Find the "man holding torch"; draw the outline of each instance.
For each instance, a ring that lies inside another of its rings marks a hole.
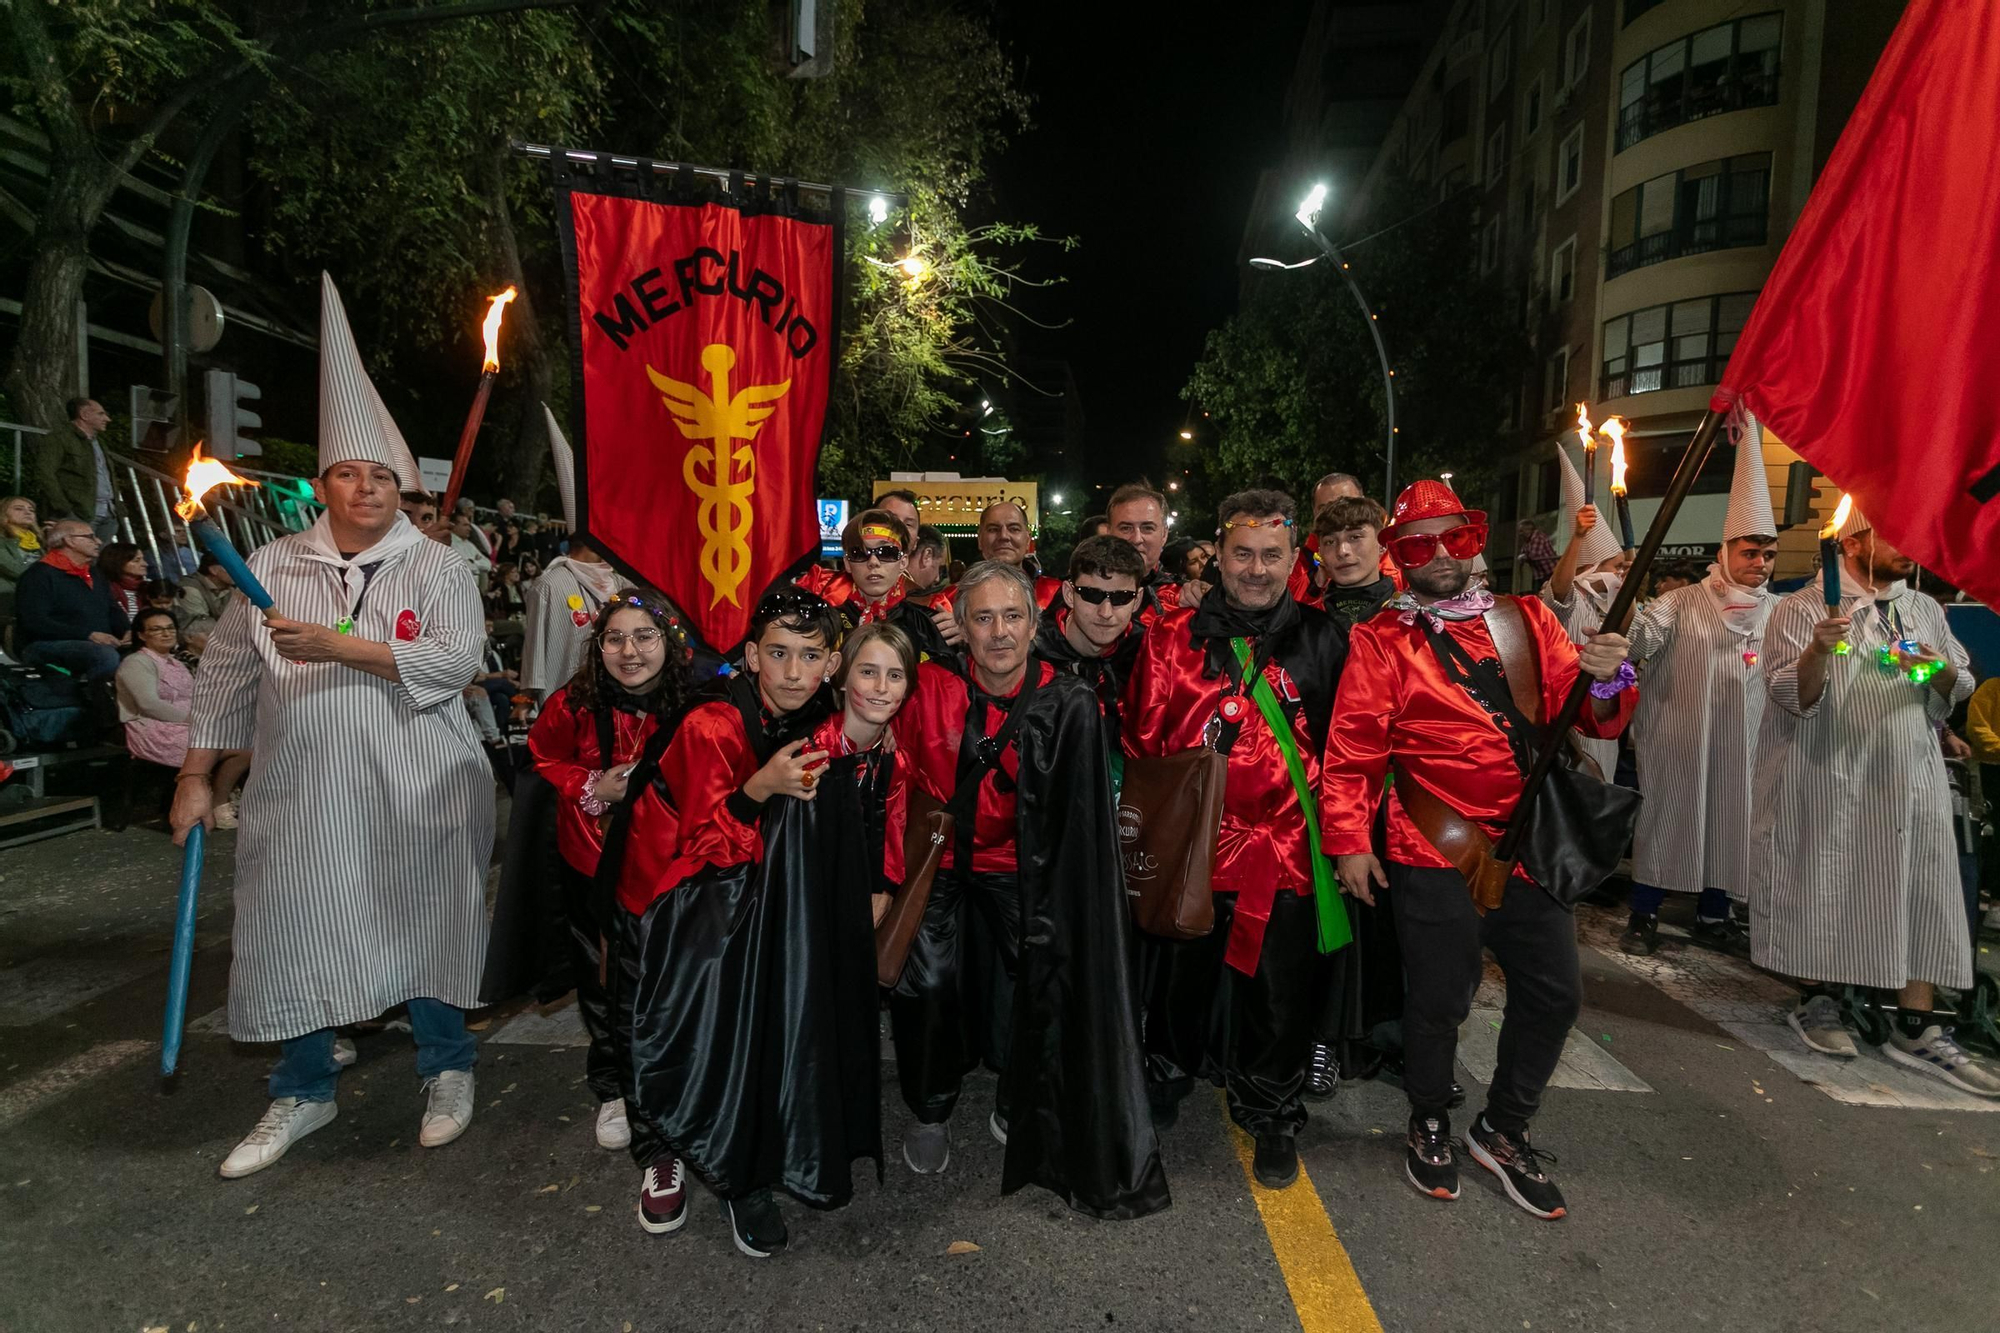
[[[422,535],[398,510],[398,493],[420,483],[361,364],[337,297],[328,285],[322,315],[320,474],[313,487],[326,510],[312,527],[252,552],[247,570],[272,607],[260,613],[249,598],[232,599],[208,645],[190,706],[190,745],[170,815],[178,843],[196,826],[213,827],[208,772],[226,750],[249,749],[254,759],[242,796],[228,1012],[230,1033],[238,1041],[282,1043],[266,1114],[219,1168],[230,1179],[261,1170],[335,1115],[335,1029],[406,1004],[428,1097],[418,1142],[436,1148],[459,1136],[472,1119],[474,1044],[461,1010],[475,1003],[488,932],[482,890],[495,827],[490,771],[459,695],[478,667],[484,614],[463,559]]]
[[[1972,952],[1956,857],[1950,791],[1935,731],[1973,690],[1967,651],[1953,636],[1939,603],[1907,586],[1915,563],[1881,538],[1857,508],[1833,535],[1841,557],[1836,569],[1777,603],[1764,634],[1763,663],[1769,696],[1759,736],[1750,890],[1752,959],[1758,966],[1806,980],[1805,994],[1788,1020],[1810,1048],[1850,1059],[1857,1054],[1830,987],[1853,985],[1897,991],[1897,1009],[1884,1056],[1980,1097],[2000,1097],[2000,1074],[1971,1058],[1932,1012],[1936,985],[1967,989],[1972,983]]]

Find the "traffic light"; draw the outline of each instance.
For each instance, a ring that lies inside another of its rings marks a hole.
[[[136,384],[129,387],[129,423],[132,452],[170,453],[178,444],[178,433],[174,428],[179,410],[179,400],[163,390]]]
[[[242,380],[231,371],[211,369],[206,372],[207,425],[205,451],[211,457],[224,460],[260,456],[262,447],[254,440],[244,436],[243,431],[261,428],[261,416],[243,405],[261,400],[261,390],[255,384]]]

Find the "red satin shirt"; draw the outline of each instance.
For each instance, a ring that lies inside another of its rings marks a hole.
[[[1418,782],[1498,840],[1518,801],[1523,779],[1504,734],[1468,692],[1447,677],[1418,625],[1404,626],[1396,614],[1382,613],[1360,623],[1350,632],[1349,653],[1337,695],[1323,768],[1320,814],[1324,852],[1330,856],[1371,852],[1371,827],[1392,758]],[[1542,720],[1558,711],[1578,671],[1578,652],[1552,614],[1537,598],[1518,598],[1541,665]],[[1388,860],[1418,867],[1449,868],[1451,863],[1431,845],[1391,796],[1388,819]],[[1578,729],[1586,736],[1609,739],[1622,733],[1638,702],[1636,687],[1619,694],[1615,716],[1600,720],[1589,705],[1581,712]],[[1444,622],[1444,628],[1475,661],[1498,656],[1483,619]]]
[[[814,565],[794,581],[795,586],[818,595],[835,607],[860,605],[861,611],[856,623],[865,624],[880,620],[915,591],[905,575],[878,602],[866,603],[857,586],[847,573],[830,571],[820,565]]]
[[[1272,901],[1278,892],[1311,893],[1314,885],[1305,817],[1282,752],[1261,712],[1246,694],[1244,720],[1228,759],[1224,804],[1211,879],[1213,890],[1238,894],[1238,907],[1227,956],[1230,965],[1246,972],[1254,971]],[[1205,677],[1206,654],[1188,631],[1196,609],[1186,608],[1167,613],[1145,634],[1121,706],[1124,750],[1132,756],[1166,756],[1198,747],[1222,700],[1228,676]],[[1292,731],[1312,791],[1318,791],[1320,765],[1301,710],[1293,712]],[[1298,699],[1298,689],[1288,673],[1274,661],[1265,666],[1264,676],[1281,703]]]
[[[637,716],[613,709],[614,755],[607,761],[600,753],[596,718],[590,711],[570,708],[565,685],[548,698],[530,731],[527,742],[538,773],[557,790],[557,846],[566,863],[584,875],[594,875],[603,848],[603,835],[598,818],[585,812],[580,804],[592,773],[635,760],[658,723],[654,715]]]
[[[920,664],[915,688],[892,724],[898,748],[911,762],[910,779],[939,802],[949,802],[956,786],[959,752],[971,698],[965,681],[951,671],[927,661]],[[1019,771],[1017,749],[1010,743],[996,766],[982,777],[975,806],[973,872],[1011,874],[1017,870],[1016,798],[1011,786]],[[985,735],[997,734],[1008,714],[996,705],[987,707]],[[1038,672],[1037,687],[1053,679],[1056,668],[1036,658],[1028,669]],[[952,866],[956,847],[947,847],[940,866]],[[1004,772],[1011,788],[1004,793],[996,784],[997,775]],[[892,822],[891,842],[900,842],[900,824]]]
[[[617,897],[624,909],[640,916],[654,900],[706,866],[730,866],[760,860],[763,838],[746,799],[730,801],[760,766],[736,706],[726,700],[703,703],[685,716],[661,759],[660,773],[673,802],[664,801],[653,783],[637,796]]]

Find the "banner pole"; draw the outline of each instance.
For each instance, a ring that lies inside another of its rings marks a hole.
[[[1622,634],[1628,623],[1637,594],[1665,536],[1707,458],[1725,415],[1711,407],[1705,414],[1683,454],[1667,492],[1604,620],[1604,629]],[[1581,711],[1592,681],[1580,669],[1560,709],[1551,721],[1533,765],[1525,781],[1514,815],[1493,854],[1509,875],[1517,859],[1516,850],[1525,819]]]

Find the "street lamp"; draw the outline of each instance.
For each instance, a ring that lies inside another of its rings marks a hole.
[[[1252,267],[1264,271],[1290,271],[1306,267],[1323,257],[1334,260],[1373,337],[1384,382],[1387,432],[1386,447],[1384,499],[1392,502],[1394,495],[1395,448],[1397,429],[1395,422],[1395,396],[1393,376],[1377,317],[1351,274],[1350,266],[1339,250],[1316,225],[1329,192],[1323,182],[1314,185],[1294,216],[1321,251],[1321,255],[1290,264],[1271,258],[1254,258],[1249,261]]]
[[[1191,441],[1193,438],[1192,430],[1184,429],[1179,432],[1179,438],[1184,441]]]

